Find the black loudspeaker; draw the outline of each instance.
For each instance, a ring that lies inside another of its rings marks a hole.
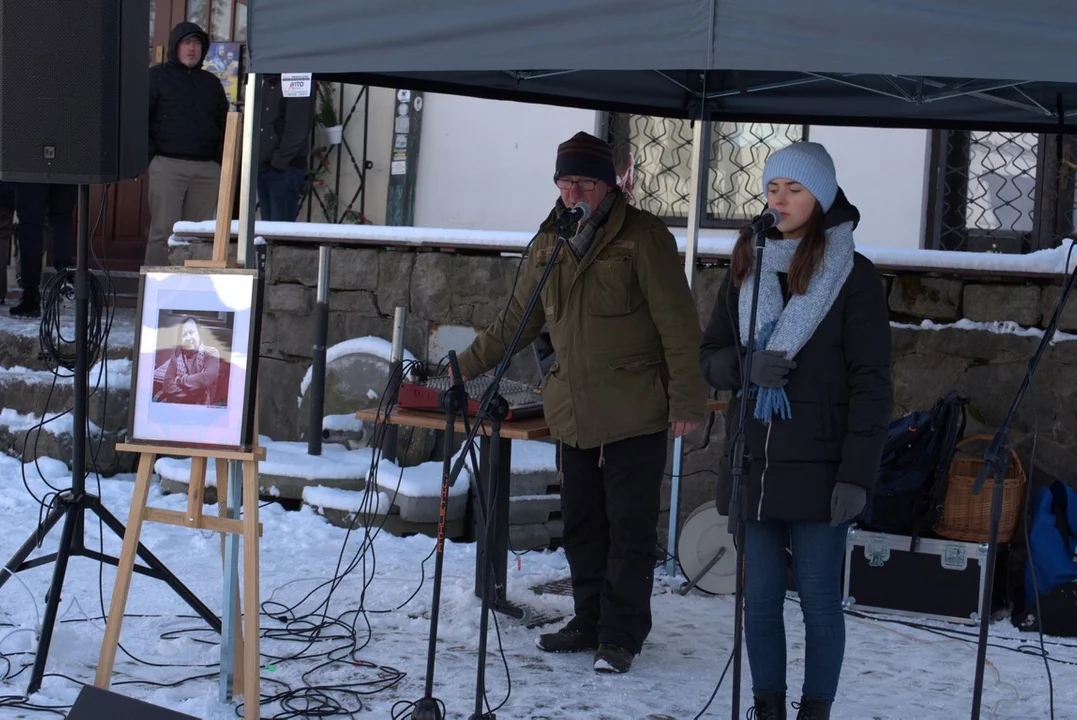
[[[76,184],[107,184],[137,176],[148,165],[148,136],[149,0],[0,0],[0,180]]]
[[[118,694],[103,690],[92,685],[87,685],[81,690],[71,711],[66,717],[70,720],[199,720],[195,717],[162,708]]]

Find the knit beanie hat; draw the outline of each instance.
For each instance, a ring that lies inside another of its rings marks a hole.
[[[770,182],[776,179],[787,179],[797,182],[809,190],[818,201],[824,212],[828,211],[836,198],[838,187],[834,162],[824,146],[818,143],[804,141],[794,143],[769,155],[764,168],[762,183],[763,192],[765,197]]]
[[[561,176],[579,176],[603,181],[612,186],[616,186],[617,180],[613,160],[613,154],[611,146],[597,137],[581,131],[558,146],[554,177],[555,183]]]

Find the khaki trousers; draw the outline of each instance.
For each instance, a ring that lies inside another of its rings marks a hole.
[[[174,224],[179,221],[203,221],[215,219],[217,205],[221,168],[218,163],[211,161],[195,161],[156,156],[150,163],[148,174],[148,199],[150,215],[150,226],[145,257],[145,266],[169,266],[168,251],[168,239],[172,234]]]

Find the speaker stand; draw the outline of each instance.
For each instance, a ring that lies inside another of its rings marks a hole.
[[[47,517],[16,552],[0,572],[0,587],[14,573],[55,561],[53,577],[46,599],[46,609],[40,630],[40,638],[26,694],[32,695],[40,689],[60,602],[68,561],[71,556],[82,556],[118,567],[119,559],[86,548],[84,541],[85,512],[90,510],[122,540],[126,529],[102,504],[97,496],[87,494],[85,489],[89,376],[88,338],[89,292],[88,256],[89,252],[89,185],[78,185],[77,255],[75,287],[75,348],[72,475],[72,487],[59,494]],[[135,571],[164,581],[217,632],[221,633],[221,621],[152,554],[139,543],[137,553],[149,567],[136,567]],[[25,560],[62,518],[64,522],[58,551],[29,561]]]

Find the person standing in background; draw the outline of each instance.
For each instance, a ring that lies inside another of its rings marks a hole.
[[[15,317],[35,318],[40,316],[40,286],[42,278],[43,255],[45,250],[45,227],[47,222],[52,234],[53,260],[54,269],[59,272],[73,264],[74,213],[77,202],[77,185],[33,183],[13,183],[15,195],[15,209],[18,217],[19,261],[22,295],[19,304],[10,309],[10,314]]]
[[[260,126],[258,192],[261,220],[292,222],[296,220],[300,198],[307,175],[307,153],[314,121],[315,93],[313,88],[308,97],[284,97],[280,75],[269,75],[264,78]]]
[[[213,219],[216,213],[225,131],[229,102],[219,79],[202,67],[209,45],[208,35],[195,23],[181,22],[171,32],[167,61],[150,69],[149,92],[149,127],[150,163],[148,173],[148,199],[151,219],[144,264],[152,266],[168,265],[168,241],[175,223],[181,220],[203,221]]]

